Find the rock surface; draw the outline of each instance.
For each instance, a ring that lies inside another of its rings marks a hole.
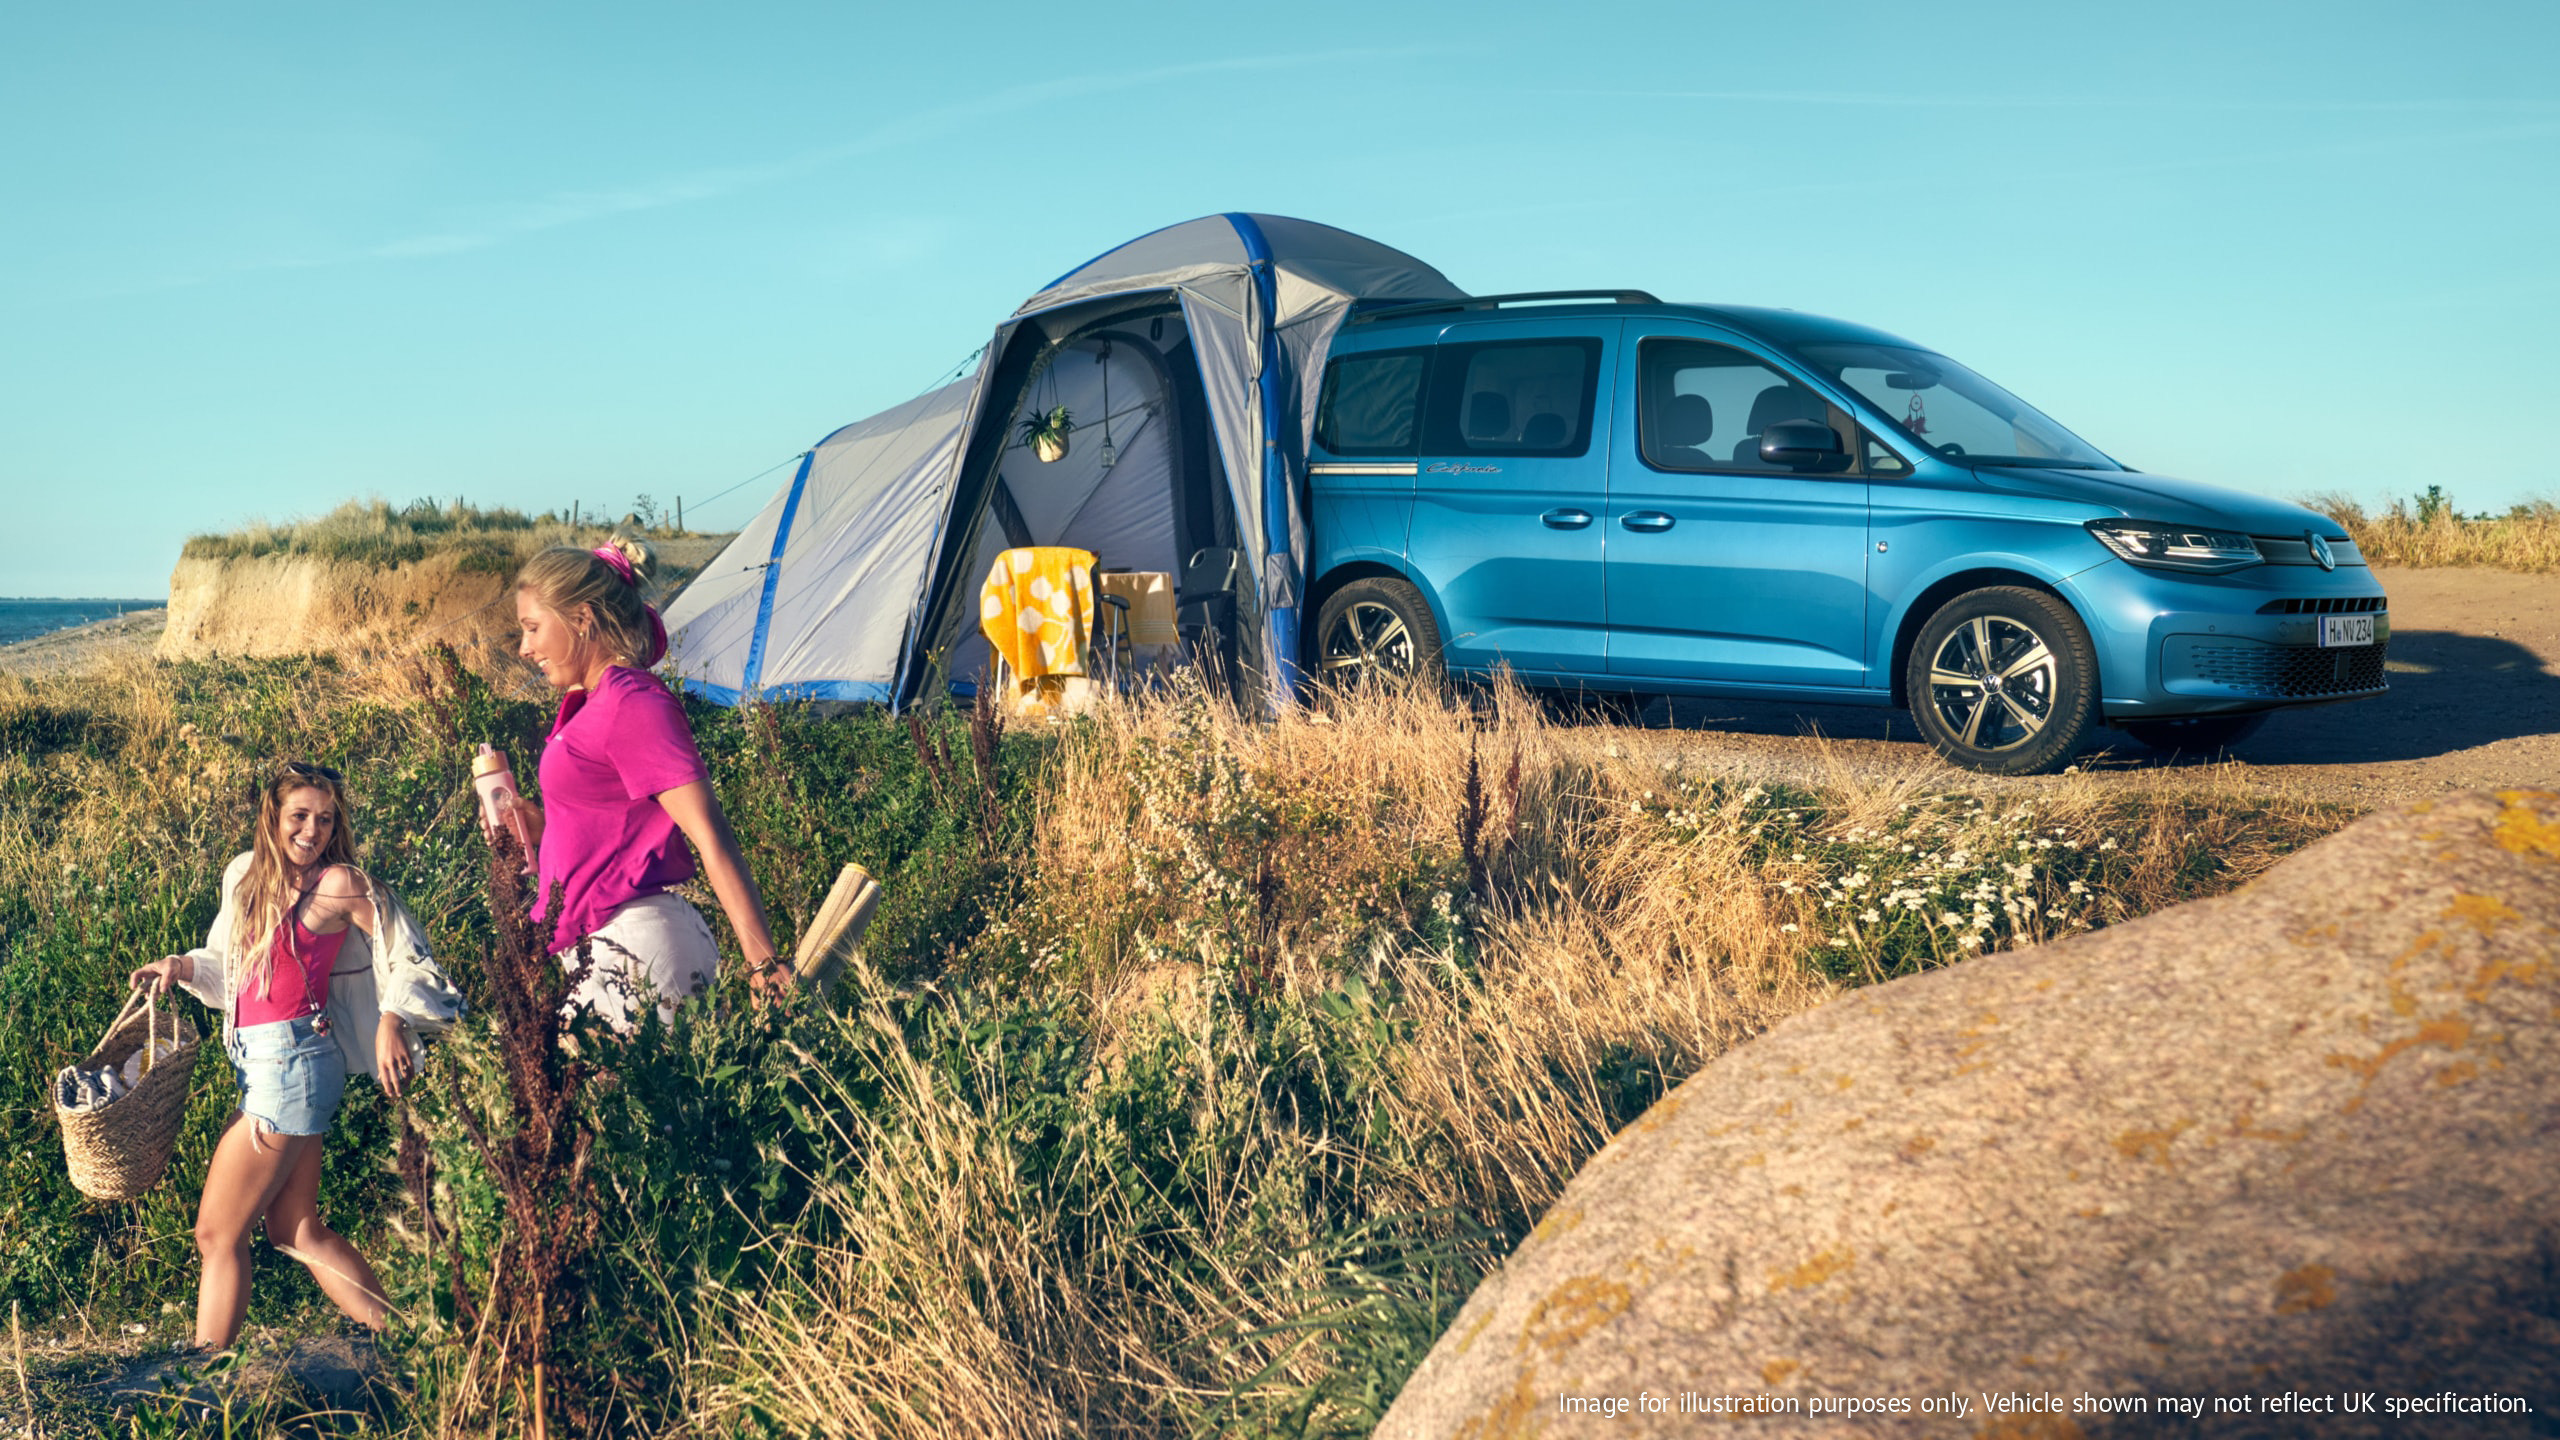
[[[1519,1252],[1481,1286],[1398,1399],[1381,1437],[1691,1434],[1735,1418],[1752,1434],[2150,1435],[2192,1397],[2212,1434],[2560,1434],[2560,794],[2479,792],[2372,816],[2290,858],[2246,889],[2079,938],[1866,989],[1783,1024],[1689,1080],[1593,1158]],[[2390,1401],[2444,1394],[2515,1397],[2533,1413],[2392,1416]],[[2286,1393],[2339,1407],[2372,1392],[2374,1415],[2269,1410]],[[1850,1416],[1816,1412],[1844,1399],[1909,1407]],[[1987,1408],[2001,1397],[2059,1397],[2060,1410]],[[1757,1417],[1698,1411],[1720,1400],[1782,1409]],[[2118,1418],[2080,1406],[2082,1397],[2143,1408]]]

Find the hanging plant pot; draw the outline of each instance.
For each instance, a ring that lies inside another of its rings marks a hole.
[[[1053,463],[1068,454],[1070,436],[1075,427],[1069,409],[1062,404],[1022,421],[1022,442],[1042,463]]]

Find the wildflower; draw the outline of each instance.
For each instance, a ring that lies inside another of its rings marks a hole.
[[[1872,908],[1861,912],[1860,918],[1863,923],[1870,924],[1876,924],[1881,922],[1882,918],[1881,914]]]
[[[1941,911],[1938,917],[1939,924],[1952,929],[1961,923],[1961,917],[1952,911]]]
[[[1781,933],[1791,934],[1798,933],[1800,928],[1798,925],[1792,923],[1784,924],[1780,927]]]
[[[1978,949],[1982,943],[1978,935],[1967,934],[1958,938],[1958,945],[1967,950]]]

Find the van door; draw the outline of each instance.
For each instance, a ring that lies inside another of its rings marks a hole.
[[[1860,433],[1845,411],[1778,362],[1701,330],[1668,332],[1635,322],[1621,358],[1616,448],[1607,507],[1607,669],[1615,677],[1855,688],[1866,683],[1868,485],[1863,473],[1801,474],[1758,459],[1759,433],[1776,421],[1806,419],[1829,424],[1851,454]]]
[[[1443,331],[1430,371],[1409,538],[1409,560],[1440,599],[1445,661],[1455,670],[1487,671],[1504,662],[1525,676],[1599,675],[1606,661],[1603,567],[1611,399],[1621,321],[1559,318],[1454,324]]]

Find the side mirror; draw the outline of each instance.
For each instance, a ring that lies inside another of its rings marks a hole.
[[[1800,472],[1834,473],[1848,469],[1851,458],[1836,431],[1826,424],[1809,420],[1788,420],[1771,423],[1760,436],[1759,453],[1764,462]]]

